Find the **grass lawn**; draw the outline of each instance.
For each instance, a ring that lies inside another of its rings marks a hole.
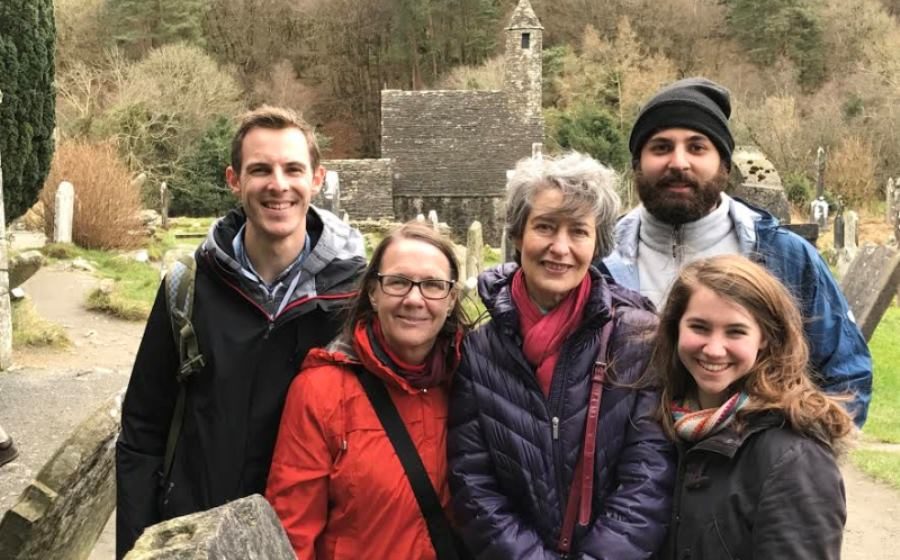
[[[66,259],[82,258],[95,267],[97,277],[114,280],[114,284],[108,292],[98,289],[88,295],[87,308],[105,312],[117,317],[130,320],[146,320],[160,283],[159,269],[148,263],[140,263],[126,256],[111,252],[83,249],[70,244],[61,245],[55,244],[46,246],[43,250],[44,254],[51,258]]]
[[[850,453],[853,463],[864,472],[875,479],[900,489],[900,453],[880,450],[865,449],[865,440],[872,440],[891,443],[900,443],[900,347],[897,343],[900,338],[900,308],[892,306],[881,320],[869,344],[874,364],[874,389],[867,422],[863,430],[863,441],[858,449]]]
[[[868,419],[863,431],[867,439],[900,444],[900,343],[900,308],[892,306],[881,320],[869,344],[874,364],[874,386],[872,402],[870,406]]]
[[[887,484],[897,489],[900,489],[900,454],[888,451],[879,451],[873,450],[859,449],[852,452],[851,457],[856,466],[868,475],[877,480]]]

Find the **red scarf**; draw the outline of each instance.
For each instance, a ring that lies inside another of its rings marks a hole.
[[[380,322],[376,319],[371,321],[371,329],[367,328],[365,321],[358,321],[354,332],[358,346],[371,348],[372,354],[377,360],[405,379],[411,386],[417,389],[429,388],[443,384],[447,381],[458,365],[460,360],[460,345],[463,333],[459,330],[453,337],[439,336],[435,341],[434,345],[422,364],[410,364],[402,360],[390,347],[383,334]]]
[[[533,302],[528,294],[523,271],[520,267],[514,274],[511,287],[512,299],[519,312],[519,322],[523,340],[523,351],[527,360],[536,370],[536,377],[543,392],[548,398],[554,370],[562,343],[575,329],[581,322],[586,303],[591,290],[591,281],[590,274],[586,274],[579,287],[571,290],[559,304],[546,314]]]

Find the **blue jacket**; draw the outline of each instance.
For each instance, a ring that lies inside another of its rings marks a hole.
[[[779,226],[776,218],[765,211],[729,197],[723,197],[724,202],[730,205],[729,214],[733,222],[742,254],[763,265],[786,285],[800,304],[802,316],[806,319],[805,332],[810,348],[810,363],[817,375],[816,383],[830,394],[853,394],[853,401],[847,405],[858,427],[862,427],[866,419],[872,385],[872,362],[865,340],[856,324],[846,301],[826,264],[813,246],[797,235]],[[602,264],[618,284],[636,290],[640,289],[637,258],[640,226],[640,211],[636,208],[619,220],[615,230],[616,247],[612,254]]]
[[[530,559],[560,558],[556,550],[569,491],[583,439],[592,366],[598,353],[600,327],[609,320],[611,306],[615,308],[615,324],[608,350],[616,383],[606,383],[602,399],[598,432],[592,519],[587,528],[575,532],[572,551],[588,559],[649,559],[663,543],[669,519],[675,471],[674,449],[654,418],[659,398],[655,392],[621,386],[635,382],[648,363],[656,321],[649,302],[630,290],[608,285],[597,270],[591,267],[593,286],[580,327],[563,343],[547,399],[523,353],[517,310],[511,298],[511,278],[518,266],[510,263],[485,272],[479,279],[479,292],[493,320],[465,338],[462,361],[451,391],[448,440],[449,476],[454,509],[467,545],[477,558]]]

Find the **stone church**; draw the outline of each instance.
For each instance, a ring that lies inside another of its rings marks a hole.
[[[505,30],[505,62],[504,89],[500,91],[417,91],[383,90],[381,94],[381,159],[337,160],[324,161],[326,168],[337,173],[340,186],[340,208],[354,219],[383,218],[405,221],[435,209],[441,221],[448,223],[456,238],[462,238],[471,221],[478,220],[484,225],[485,241],[499,247],[503,227],[506,172],[520,159],[531,155],[543,143],[544,125],[541,108],[542,60],[542,26],[528,0],[520,0]]]

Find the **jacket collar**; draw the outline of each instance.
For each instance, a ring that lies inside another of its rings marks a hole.
[[[748,254],[754,250],[757,242],[756,226],[758,221],[763,221],[760,225],[772,226],[777,225],[777,220],[769,213],[764,210],[754,207],[741,200],[722,193],[721,198],[721,205],[727,206],[727,212],[734,226],[742,254]],[[616,251],[619,258],[627,263],[632,263],[636,262],[642,224],[642,218],[645,210],[643,205],[639,205],[624,216],[617,222],[614,234]]]
[[[735,456],[738,450],[755,434],[768,429],[785,425],[785,420],[782,414],[777,412],[765,412],[751,415],[745,421],[743,430],[737,431],[733,426],[729,426],[688,448],[687,453],[698,451],[707,451],[719,454],[731,459]]]
[[[300,280],[295,289],[291,301],[306,297],[313,297],[329,291],[334,287],[346,284],[356,276],[365,263],[364,243],[360,233],[343,222],[332,213],[310,206],[306,221],[307,232],[312,246],[310,252],[301,264]],[[259,289],[247,280],[245,275],[240,274],[241,265],[234,255],[233,240],[247,220],[243,209],[239,208],[231,211],[213,224],[199,251],[219,264],[219,269],[232,277],[261,305],[265,306],[264,290]],[[329,267],[336,273],[331,276],[324,276],[319,273]],[[348,265],[339,267],[332,266],[338,261],[345,261]]]
[[[399,375],[377,358],[369,345],[354,344],[344,330],[343,330],[326,348],[315,348],[310,350],[302,365],[301,370],[311,367],[322,366],[336,366],[351,369],[358,367],[363,367],[388,385],[399,389],[410,394],[419,394],[421,390],[411,386],[406,379]],[[461,352],[461,339],[457,339],[457,341],[449,351],[457,353],[457,358]]]
[[[515,263],[504,263],[483,272],[478,278],[478,292],[492,319],[507,332],[519,333],[518,311],[513,301],[511,285],[513,276],[520,266]],[[586,325],[599,326],[609,318],[612,304],[612,293],[605,277],[592,265],[588,270],[592,281],[591,292],[585,307],[584,316],[578,331]],[[636,305],[646,305],[641,301]]]

